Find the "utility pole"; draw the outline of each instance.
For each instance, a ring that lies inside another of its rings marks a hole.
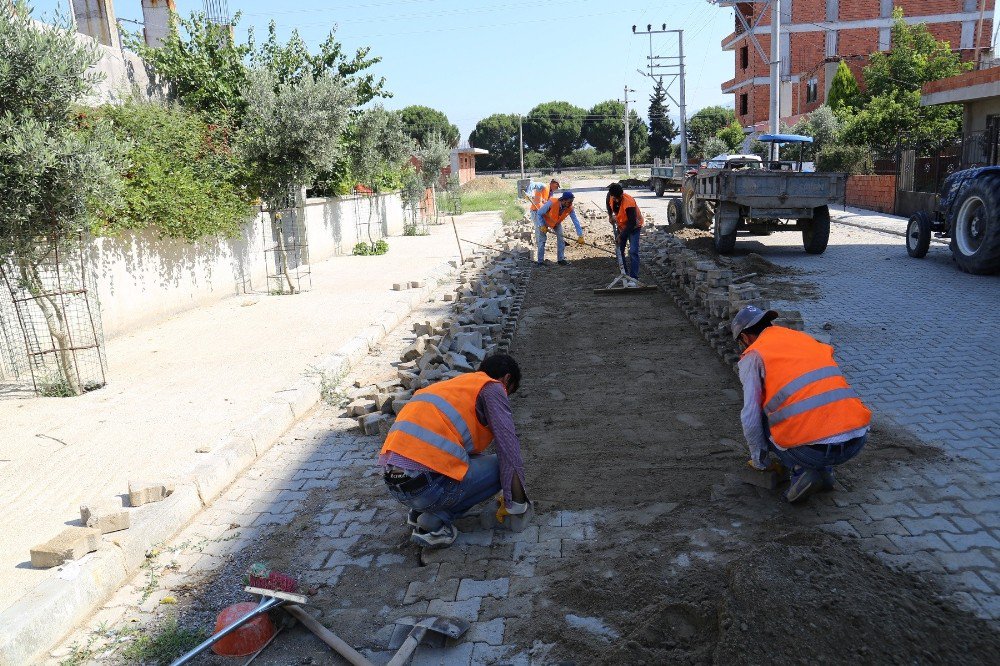
[[[520,177],[523,181],[525,177],[524,160],[524,151],[523,128],[523,116],[519,115],[519,141],[520,163]]]
[[[980,16],[978,22],[976,40],[974,54],[974,66],[976,70],[980,69],[980,64],[979,59],[982,46],[982,34],[985,16],[986,6],[986,0],[980,0],[981,4]]]
[[[633,34],[644,34],[649,36],[648,72],[639,71],[639,73],[652,79],[666,75],[671,77],[664,88],[667,95],[679,110],[680,116],[680,147],[681,163],[687,166],[688,158],[685,64],[683,45],[683,30],[677,29],[667,30],[665,22],[659,30],[654,30],[651,24],[647,25],[646,31],[637,31],[637,26],[633,25],[632,30]],[[677,33],[679,47],[678,56],[657,56],[653,55],[652,34]],[[670,86],[679,78],[679,101],[670,91]]]
[[[629,110],[629,102],[628,93],[636,91],[629,89],[627,85],[624,88],[624,124],[626,175],[631,177],[630,133]]]
[[[771,48],[770,71],[770,133],[775,134],[779,133],[780,127],[780,36],[781,0],[771,0]],[[771,145],[771,160],[776,162],[779,158],[779,144],[774,141]]]

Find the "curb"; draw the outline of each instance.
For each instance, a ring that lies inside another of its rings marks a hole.
[[[236,426],[229,434],[218,441],[204,458],[186,472],[177,476],[183,480],[169,497],[160,502],[135,509],[131,527],[119,536],[112,534],[102,549],[61,567],[49,578],[28,592],[0,614],[0,666],[17,666],[40,659],[140,569],[149,549],[178,533],[262,455],[272,447],[289,428],[315,408],[322,398],[315,378],[303,378],[281,391],[257,414]],[[338,378],[350,371],[376,345],[418,306],[426,301],[444,281],[457,275],[463,268],[456,260],[447,260],[430,269],[424,277],[426,287],[408,290],[408,297],[391,305],[381,316],[311,368]]]
[[[858,222],[845,220],[831,216],[831,221],[835,224],[839,224],[895,236],[906,238],[906,231],[900,231]],[[932,243],[944,246],[948,246],[950,242],[931,236]]]

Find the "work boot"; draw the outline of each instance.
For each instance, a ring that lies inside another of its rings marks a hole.
[[[828,466],[819,471],[822,479],[821,484],[821,491],[826,492],[834,490],[835,475],[832,466]]]
[[[822,476],[818,470],[800,468],[798,471],[793,472],[791,482],[783,497],[787,502],[792,503],[802,501],[819,490],[822,486],[823,481]]]
[[[569,264],[570,263],[566,260],[564,259],[562,260],[558,260],[558,265],[565,266]]]
[[[411,535],[411,541],[423,547],[432,548],[442,548],[450,546],[457,538],[459,531],[453,524],[447,523],[441,526],[438,530],[432,531],[427,531],[420,528],[415,528]]]
[[[420,514],[422,513],[414,509],[410,509],[407,514],[407,525],[412,528],[416,528],[419,527],[418,521]]]

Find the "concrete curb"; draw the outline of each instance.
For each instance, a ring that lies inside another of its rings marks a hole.
[[[901,231],[871,224],[851,220],[839,219],[835,216],[831,216],[831,221],[835,224],[839,224],[900,237],[906,238],[906,230]],[[931,243],[944,246],[949,246],[949,241],[937,238],[932,236]],[[850,214],[857,215],[857,214],[849,211]]]
[[[100,550],[63,567],[0,614],[0,666],[19,666],[40,659],[133,575],[142,565],[150,548],[169,539],[189,523],[277,441],[291,426],[315,408],[322,398],[315,378],[308,376],[279,392],[262,410],[233,429],[230,434],[214,444],[205,458],[179,478],[184,479],[170,496],[161,502],[136,508],[130,530],[112,535]],[[368,325],[338,349],[311,368],[340,379],[419,305],[427,300],[444,281],[457,275],[462,268],[455,259],[437,265],[423,277],[426,287],[404,291],[408,297],[391,306],[378,321]]]

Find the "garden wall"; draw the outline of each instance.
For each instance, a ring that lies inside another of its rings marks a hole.
[[[896,196],[896,175],[853,175],[848,178],[847,184],[846,201],[848,205],[889,214],[894,212]]]
[[[105,336],[110,337],[129,332],[187,310],[245,293],[266,292],[265,229],[271,246],[268,215],[261,213],[246,224],[238,237],[226,239],[210,239],[193,244],[171,239],[159,239],[155,233],[146,231],[126,234],[113,238],[96,238],[89,241],[88,258],[97,276],[97,287]],[[399,194],[389,194],[375,197],[349,197],[307,199],[304,206],[310,263],[315,263],[335,256],[348,255],[359,240],[369,241],[369,225],[372,239],[403,234],[404,221]],[[374,212],[369,223],[369,211]]]

